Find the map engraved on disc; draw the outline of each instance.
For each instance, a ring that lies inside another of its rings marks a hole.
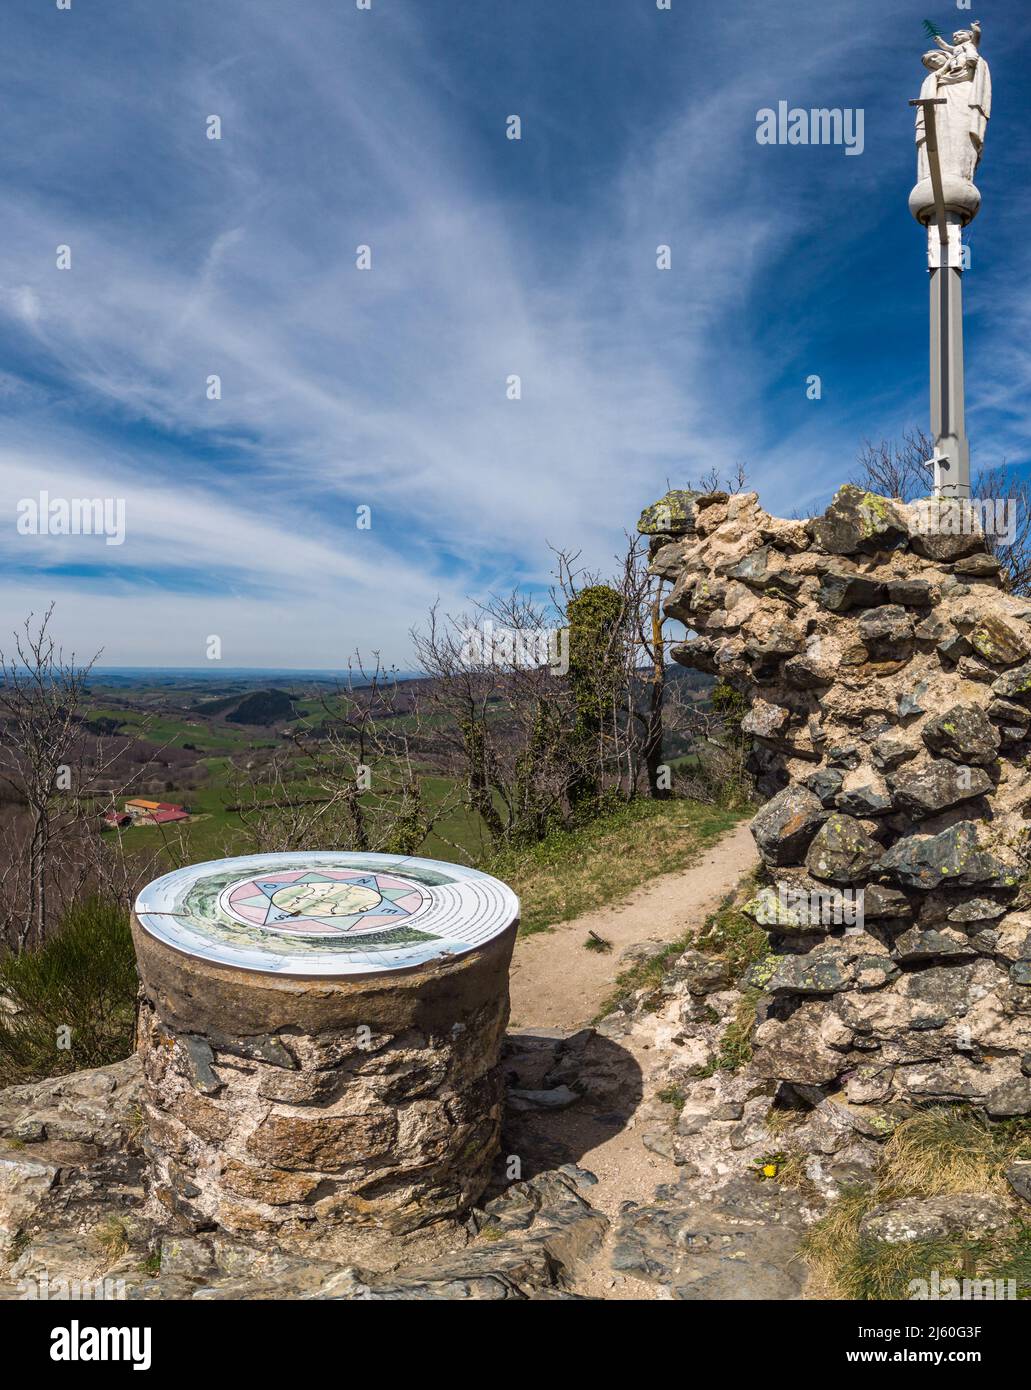
[[[244,856],[181,868],[151,883],[138,897],[135,911],[143,931],[188,954],[245,969],[299,975],[347,975],[413,968],[445,955],[459,955],[480,948],[518,920],[518,900],[503,883],[478,871],[438,861],[371,853],[319,852]]]

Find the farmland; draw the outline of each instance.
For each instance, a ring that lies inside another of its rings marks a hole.
[[[323,800],[332,789],[305,749],[327,733],[343,728],[356,692],[331,677],[292,677],[287,673],[216,676],[187,674],[178,677],[139,673],[131,680],[101,672],[91,686],[86,718],[89,730],[106,742],[124,741],[136,765],[128,795],[147,796],[185,806],[191,812],[189,821],[102,831],[105,836],[123,835],[124,848],[162,857],[170,866],[245,852],[253,846],[250,830],[238,808],[261,800],[262,771],[274,763],[285,769],[271,799],[279,803]],[[415,771],[419,772],[422,811],[436,819],[419,851],[429,856],[483,864],[490,854],[489,843],[479,816],[460,802],[460,790],[437,737],[443,716],[429,708],[418,711],[401,697],[385,718],[393,735],[411,737]],[[414,689],[426,682],[412,681],[398,690]],[[671,757],[673,768],[686,760]]]

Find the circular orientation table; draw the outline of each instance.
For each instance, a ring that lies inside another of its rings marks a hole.
[[[462,1211],[484,1191],[498,1150],[503,1090],[499,1053],[508,1016],[508,970],[518,922],[519,902],[507,886],[476,870],[428,859],[371,853],[315,852],[244,856],[194,865],[166,874],[141,891],[135,904],[133,931],[142,982],[139,1046],[144,1058],[146,1135],[153,1202],[196,1223],[254,1236],[323,1224],[368,1225],[403,1231]]]
[[[298,976],[345,976],[417,968],[443,956],[459,956],[482,947],[512,926],[519,913],[518,899],[504,884],[480,871],[427,859],[380,854],[317,852],[249,856],[189,866],[161,877],[141,892],[134,907],[138,923],[146,933],[176,950],[220,965]]]

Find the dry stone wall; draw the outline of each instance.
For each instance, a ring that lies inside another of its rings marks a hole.
[[[692,635],[672,650],[676,660],[730,682],[750,703],[741,730],[753,740],[752,769],[765,802],[752,824],[766,883],[748,911],[769,930],[773,952],[750,976],[763,991],[754,1038],[756,1071],[816,1102],[831,1090],[859,1108],[966,1102],[997,1118],[1031,1113],[1031,893],[1028,888],[1031,726],[1031,602],[1005,592],[974,512],[948,504],[904,504],[846,486],[823,515],[804,522],[766,514],[754,494],[673,492],[643,514],[638,529],[651,536],[652,571],[673,583],[665,607]]]

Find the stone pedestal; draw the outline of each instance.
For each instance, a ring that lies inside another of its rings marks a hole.
[[[143,984],[139,1044],[144,1059],[146,1139],[154,1200],[194,1221],[250,1236],[324,1224],[370,1226],[401,1232],[456,1214],[476,1200],[485,1188],[498,1150],[503,1088],[499,1056],[509,1008],[508,973],[519,908],[512,894],[494,879],[449,865],[374,855],[280,855],[197,866],[157,881],[137,901],[133,932]]]

